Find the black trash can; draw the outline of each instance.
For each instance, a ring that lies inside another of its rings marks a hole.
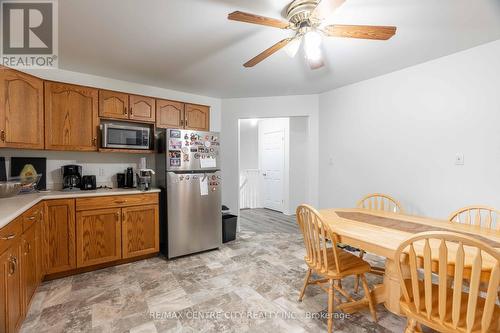
[[[236,215],[228,214],[223,214],[222,217],[222,233],[223,243],[228,243],[226,242],[234,241],[236,237],[237,221],[237,217]]]

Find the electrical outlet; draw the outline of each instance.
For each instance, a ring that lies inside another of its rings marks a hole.
[[[464,165],[464,154],[462,153],[457,153],[455,157],[455,165]]]
[[[99,168],[98,173],[99,171],[99,176],[101,177],[105,176],[105,172],[104,168]]]

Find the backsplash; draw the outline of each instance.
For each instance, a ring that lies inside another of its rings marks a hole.
[[[147,168],[154,168],[154,155],[150,154],[141,155],[137,154],[117,153],[72,152],[4,149],[0,149],[0,156],[5,156],[7,173],[7,177],[10,177],[10,157],[43,157],[47,158],[47,189],[59,190],[62,189],[62,179],[61,168],[63,165],[74,164],[81,165],[82,169],[83,175],[96,175],[97,186],[106,186],[117,187],[116,178],[116,173],[123,173],[127,167],[132,167],[136,173],[141,157],[146,157]]]

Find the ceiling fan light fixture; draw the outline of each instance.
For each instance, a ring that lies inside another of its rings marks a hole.
[[[305,54],[308,60],[314,62],[321,59],[322,57],[321,47],[322,37],[318,31],[313,30],[306,33],[304,37],[304,48]]]
[[[302,39],[303,38],[295,38],[285,47],[285,51],[290,58],[294,58],[298,52],[301,45]]]

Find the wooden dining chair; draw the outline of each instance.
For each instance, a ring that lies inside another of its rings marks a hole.
[[[379,193],[375,193],[367,195],[357,202],[357,207],[370,210],[391,212],[400,214],[404,213],[402,206],[396,199],[391,196],[385,194]],[[383,276],[385,273],[385,268],[372,266],[370,273]],[[354,285],[354,289],[357,294],[359,287],[359,276],[355,281]],[[365,251],[361,249],[359,254],[360,258],[364,258]]]
[[[337,241],[338,237],[324,221],[318,211],[308,205],[299,205],[296,211],[297,221],[302,232],[306,249],[305,261],[308,266],[308,271],[298,300],[302,301],[307,286],[312,285],[318,285],[328,293],[328,332],[333,332],[333,323],[334,301],[339,303],[338,309],[341,310],[346,306],[354,303],[359,304],[368,304],[373,319],[377,321],[375,308],[365,275],[370,269],[369,263],[354,255],[337,247]],[[340,280],[351,275],[356,275],[360,276],[365,294],[363,299],[356,301],[340,286]],[[341,294],[347,301],[341,303],[339,298],[334,295],[335,290]],[[313,281],[311,278],[312,273],[319,275],[321,279]],[[327,283],[328,289],[323,285]],[[333,283],[337,280],[337,284]]]
[[[417,325],[422,324],[440,332],[458,333],[463,332],[472,333],[500,332],[500,307],[497,302],[500,277],[500,252],[487,244],[471,237],[460,234],[448,232],[425,232],[414,235],[400,245],[395,254],[395,260],[403,294],[400,303],[402,312],[407,318],[407,325],[405,333],[413,333]],[[481,292],[481,285],[485,285],[485,292]]]
[[[500,210],[488,206],[480,205],[470,206],[462,208],[456,211],[449,216],[448,221],[455,223],[470,224],[495,230],[500,230]]]

